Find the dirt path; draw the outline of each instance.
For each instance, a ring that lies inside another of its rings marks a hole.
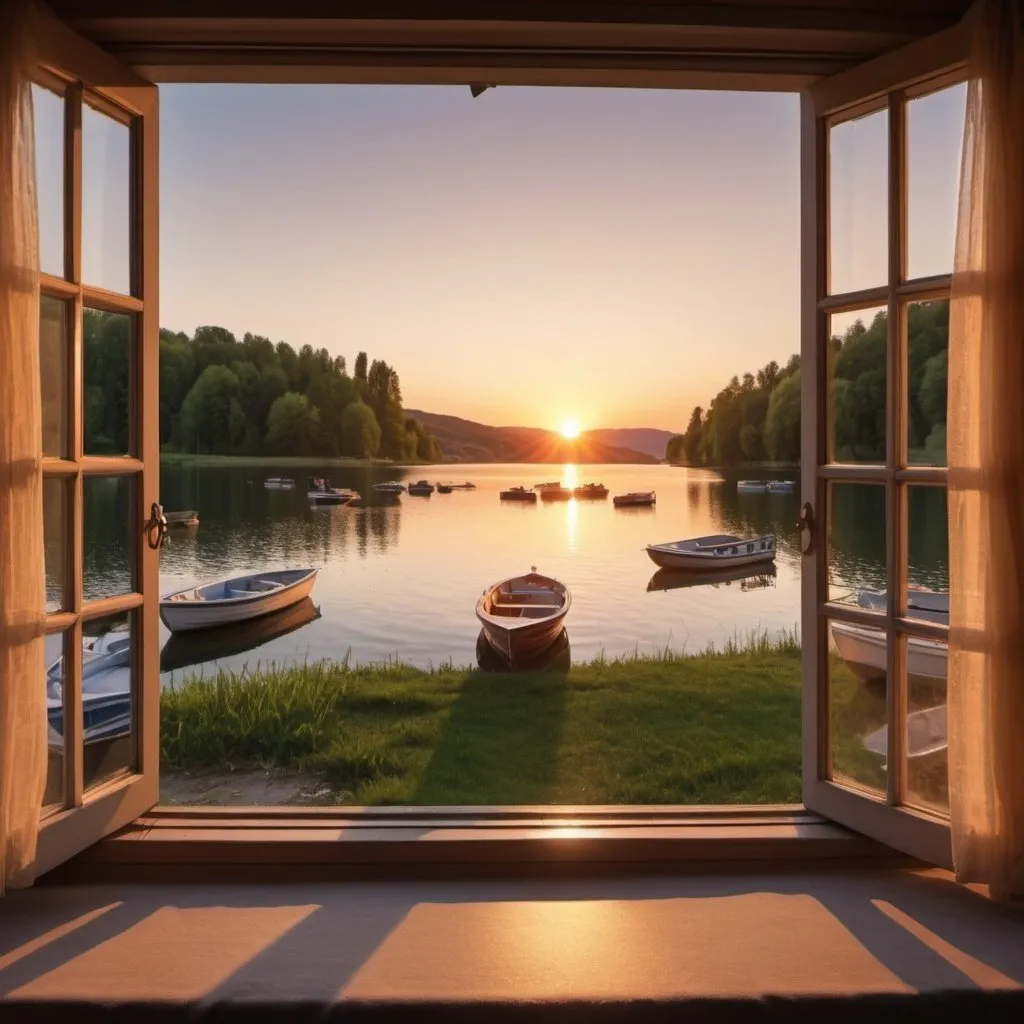
[[[320,805],[333,803],[332,792],[316,774],[295,772],[276,769],[268,770],[259,769],[215,770],[192,773],[166,770],[160,772],[160,803],[167,805],[275,806],[284,805]]]

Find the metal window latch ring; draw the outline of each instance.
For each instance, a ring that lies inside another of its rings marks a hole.
[[[816,531],[814,511],[811,503],[805,502],[802,508],[800,517],[796,525],[796,529],[800,534],[800,549],[802,554],[807,555],[813,551]]]
[[[154,550],[160,549],[166,542],[168,531],[167,521],[162,506],[154,501],[151,506],[150,519],[143,525],[149,547]]]

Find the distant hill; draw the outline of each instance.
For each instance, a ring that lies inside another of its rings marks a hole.
[[[498,427],[481,424],[456,417],[415,410],[406,411],[435,436],[441,444],[446,461],[458,462],[597,463],[623,463],[650,464],[660,460],[649,452],[611,443],[604,435],[630,434],[630,431],[591,431],[570,442],[553,431],[526,427]],[[639,430],[638,434],[655,433],[671,436],[667,432]],[[663,456],[664,442],[660,450]]]
[[[675,434],[671,431],[652,428],[607,428],[588,431],[584,435],[604,444],[631,449],[648,454],[659,460],[665,459],[667,442]]]

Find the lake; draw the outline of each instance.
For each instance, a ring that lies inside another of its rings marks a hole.
[[[573,661],[674,649],[695,652],[753,632],[791,630],[799,624],[800,561],[795,530],[800,494],[737,494],[736,475],[658,465],[569,466],[488,464],[403,468],[186,467],[164,465],[160,474],[165,510],[197,509],[199,528],[174,531],[161,556],[161,592],[261,569],[307,566],[320,568],[311,607],[273,625],[269,639],[257,629],[219,649],[216,637],[164,649],[164,682],[192,672],[327,658],[364,662],[397,659],[420,666],[476,663],[478,629],[474,602],[490,582],[531,569],[562,579],[572,589],[573,605],[566,622]],[[742,534],[775,533],[779,547],[775,572],[729,583],[660,589],[645,544],[723,532]],[[836,489],[830,534],[830,577],[837,595],[856,587],[884,587],[884,491],[877,486],[847,485]],[[87,599],[130,590],[127,527],[129,487],[124,480],[101,478],[86,480],[84,585]],[[919,487],[910,494],[910,582],[939,589],[947,588],[945,491]],[[530,505],[498,501],[499,489],[560,478],[565,485],[602,481],[612,493],[656,489],[658,503],[654,509],[614,509],[611,499]],[[390,506],[370,489],[375,481],[421,479],[476,483],[476,490],[421,498],[406,496]],[[370,508],[310,507],[303,484],[309,474],[328,476],[335,485],[357,489],[376,503]],[[278,475],[297,479],[294,492],[265,490],[263,480]],[[753,474],[747,476],[794,477],[795,473]]]

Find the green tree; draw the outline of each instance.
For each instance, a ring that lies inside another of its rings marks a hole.
[[[350,403],[345,409],[342,416],[342,430],[345,453],[358,458],[372,458],[378,453],[381,440],[381,429],[372,408],[360,400]]]
[[[306,396],[293,392],[286,392],[274,401],[268,413],[266,443],[268,449],[277,454],[298,456],[308,454],[312,451],[320,436],[320,415]]]
[[[226,365],[211,365],[202,371],[183,402],[181,414],[182,445],[189,451],[228,453],[233,451],[240,440],[244,417],[239,421],[238,378]]]
[[[764,443],[771,460],[783,462],[794,462],[800,458],[801,371],[797,370],[784,378],[773,390],[769,401],[764,430]]]
[[[367,372],[368,362],[366,352],[358,352],[354,366],[354,379],[364,384],[367,382]]]

